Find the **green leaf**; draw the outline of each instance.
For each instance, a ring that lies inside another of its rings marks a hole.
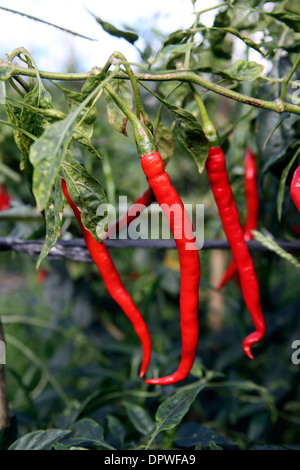
[[[117,448],[124,448],[124,443],[128,430],[123,420],[122,419],[122,423],[116,416],[108,414],[107,416],[106,414],[107,428],[107,432]]]
[[[35,196],[38,208],[43,209],[46,207],[48,201],[55,181],[59,172],[61,163],[71,142],[75,126],[77,120],[85,110],[91,100],[96,99],[100,91],[111,78],[113,75],[96,86],[80,105],[76,108],[62,121],[51,124],[37,141],[30,147],[30,160],[34,168],[33,181],[33,192]],[[81,120],[84,121],[85,113]]]
[[[65,96],[66,101],[71,111],[78,105],[82,102],[83,98],[83,96],[81,92],[76,91],[68,89],[64,87],[56,82],[52,82]]]
[[[300,268],[300,264],[298,260],[293,256],[282,248],[273,240],[269,237],[264,236],[263,234],[258,231],[252,231],[253,234],[255,239],[265,246],[270,250],[274,252],[279,256],[288,261],[294,266],[298,268]]]
[[[44,131],[48,124],[47,120],[36,112],[31,107],[49,111],[52,107],[51,101],[51,96],[44,86],[38,74],[37,84],[30,92],[25,95],[22,110],[20,114],[20,127],[36,137],[40,137]],[[30,184],[32,184],[34,170],[29,154],[33,139],[24,133],[21,133],[22,151],[22,160],[21,164],[25,171]]]
[[[165,165],[168,163],[172,156],[174,152],[175,144],[174,138],[174,134],[173,130],[168,128],[162,124],[160,123],[158,127],[156,128],[154,136],[160,153],[165,164]]]
[[[97,117],[97,110],[96,103],[92,101],[91,105],[84,108],[78,117],[80,119],[80,123],[75,125],[73,137],[79,144],[86,148],[94,155],[101,160],[101,157],[98,152],[93,145],[91,141],[91,136],[92,138],[94,128],[93,127],[95,121]],[[76,92],[65,88],[60,85],[56,84],[56,86],[64,93],[70,112],[77,108],[77,106],[81,104],[83,100],[86,96],[86,94],[81,92]],[[88,91],[92,91],[99,84],[99,80],[92,89]]]
[[[129,42],[129,43],[133,44],[138,40],[139,36],[135,33],[127,31],[123,31],[116,28],[116,27],[109,23],[102,20],[94,15],[93,15],[97,22],[100,24],[104,31],[115,37],[122,38]]]
[[[207,33],[204,30],[205,36],[208,32],[208,39],[210,43],[210,48],[212,52],[216,57],[224,59],[230,60],[232,56],[232,42],[227,40],[226,36],[226,32],[222,29],[230,26],[232,21],[230,16],[227,11],[227,9],[224,10],[220,10],[216,15],[214,20],[213,29],[207,30]]]
[[[119,132],[126,136],[128,135],[126,129],[128,119],[115,102],[109,93],[105,92],[106,96],[107,110],[108,118],[111,125]],[[132,95],[128,85],[125,80],[114,80],[111,84],[114,90],[127,105],[132,111],[133,105]]]
[[[81,164],[72,156],[70,152],[67,152],[61,164],[61,175],[66,181],[69,194],[72,200],[81,212],[82,223],[87,230],[91,232],[94,238],[101,242],[105,234],[105,226],[101,223],[106,215],[105,211],[99,215],[97,213],[99,206],[103,206],[107,204],[107,200],[103,189],[98,180],[88,173],[85,167]]]
[[[64,93],[66,101],[70,111],[73,111],[77,106],[81,104],[84,99],[90,94],[101,81],[98,76],[98,80],[93,80],[93,86],[91,87],[86,85],[91,82],[90,81],[92,77],[91,77],[86,80],[81,92],[76,92],[72,90],[67,89],[56,83],[54,84]],[[95,121],[97,117],[97,110],[96,106],[93,101],[89,106],[82,110],[81,115],[79,115],[79,119],[84,119],[82,124],[90,127]]]
[[[278,12],[271,12],[267,14],[271,16],[277,20],[284,23],[296,32],[300,32],[300,15],[291,12],[285,11],[280,11]]]
[[[84,126],[80,126],[76,124],[74,130],[73,134],[73,138],[81,145],[85,148],[87,149],[95,156],[99,159],[103,159],[102,158],[96,149],[93,145],[90,138],[90,135],[85,131]]]
[[[45,110],[52,108],[52,101],[50,93],[44,87],[41,80],[39,79],[35,87],[30,92],[25,95],[24,100],[24,105],[20,117],[21,127],[35,136],[40,137],[44,131],[46,126],[47,122],[45,118],[37,114],[36,111],[32,110],[31,107],[40,108]],[[33,140],[24,135],[22,137],[23,142],[23,146],[28,153]]]
[[[205,167],[205,162],[208,155],[209,147],[209,142],[205,135],[201,125],[197,119],[190,113],[180,108],[170,110],[176,118],[177,122],[177,133],[179,139],[187,151],[191,154],[195,161],[197,165],[199,173],[202,173]]]
[[[146,448],[149,448],[156,437],[160,432],[172,429],[177,426],[188,412],[191,406],[199,393],[206,385],[191,385],[193,386],[186,387],[176,392],[159,405],[155,417],[156,423],[154,429],[149,436],[146,444]]]
[[[45,210],[45,214],[46,232],[45,241],[41,252],[37,261],[37,269],[39,268],[41,263],[48,254],[52,248],[55,244],[60,235],[60,231],[62,223],[63,207],[63,196],[62,192],[60,179],[58,178],[51,194],[48,205]]]
[[[176,392],[170,397],[163,402],[159,406],[155,416],[156,422],[156,433],[162,431],[171,429],[178,425],[182,420],[189,410],[192,404],[201,390],[205,387],[197,385],[197,386],[180,390]]]
[[[16,66],[16,65],[9,62],[6,62],[1,59],[0,60],[0,80],[6,80],[10,78]]]
[[[256,43],[249,37],[240,33],[237,29],[231,28],[223,28],[224,31],[231,34],[240,39],[249,47],[255,50],[260,53],[264,58],[265,56],[264,52],[260,49],[259,45]]]
[[[64,119],[49,126],[38,140],[31,146],[29,158],[34,168],[33,179],[33,193],[37,202],[37,206],[41,211],[47,206],[53,187],[58,175],[61,163],[65,155],[72,138],[73,132],[78,114],[78,107]]]
[[[213,440],[211,441],[210,441],[209,445],[209,449],[212,450],[222,450],[224,449],[220,446],[218,446]]]
[[[186,31],[182,30],[178,30],[176,31],[171,33],[168,37],[164,42],[163,44],[163,48],[171,44],[178,44],[184,41],[185,42],[192,34],[193,33]]]
[[[81,90],[81,92],[84,98],[90,94],[103,80],[105,77],[105,75],[100,68],[94,66],[90,72],[90,76],[89,77],[85,82]]]
[[[223,74],[229,78],[240,81],[253,81],[257,79],[263,72],[264,66],[253,61],[237,60],[233,66],[227,69],[223,70]]]
[[[14,129],[14,133],[13,131],[15,142],[16,144],[21,151],[21,152],[24,150],[22,140],[22,134],[20,128],[21,130],[21,125],[20,118],[21,110],[18,106],[13,106],[7,99],[6,102],[6,112],[9,123],[14,127],[19,129]]]
[[[179,55],[184,54],[191,50],[194,47],[195,43],[193,42],[188,42],[190,43],[176,44],[169,44],[164,47],[162,49],[151,63],[152,66],[167,56],[171,54],[175,55]]]
[[[145,436],[149,434],[153,430],[154,424],[152,420],[148,414],[145,409],[138,405],[133,404],[126,401],[124,404],[128,417],[135,428],[139,433]]]
[[[79,446],[84,447],[88,447],[93,449],[102,450],[106,449],[114,450],[114,448],[104,440],[104,430],[102,426],[92,419],[88,418],[84,418],[69,427],[73,434],[69,438],[64,441],[64,446],[69,447]]]
[[[196,445],[201,444],[201,448],[205,448],[209,447],[209,443],[212,441],[217,445],[228,447],[232,447],[232,443],[230,442],[213,429],[214,428],[204,426],[198,423],[192,421],[181,425],[176,433],[175,440],[176,445],[180,448],[190,448]]]
[[[12,444],[9,448],[9,450],[51,450],[51,449],[55,443],[61,440],[71,432],[68,430],[54,429],[50,429],[45,431],[41,431],[41,430],[30,433],[23,436]]]

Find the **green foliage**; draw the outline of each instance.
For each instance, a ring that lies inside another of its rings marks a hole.
[[[83,165],[77,162],[71,153],[67,152],[61,166],[61,175],[66,181],[68,189],[71,199],[79,209],[81,213],[82,222],[85,228],[91,232],[94,238],[101,242],[105,234],[105,227],[102,227],[101,222],[104,218],[106,214],[99,214],[98,210],[99,206],[104,206],[107,201],[103,189],[98,180],[88,173]]]
[[[128,31],[124,31],[117,28],[113,25],[107,22],[102,20],[98,17],[95,17],[96,20],[106,32],[113,36],[124,39],[130,43],[133,44],[138,40],[139,36],[135,33]]]

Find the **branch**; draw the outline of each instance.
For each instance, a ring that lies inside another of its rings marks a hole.
[[[190,71],[173,71],[161,74],[137,73],[135,75],[136,79],[143,81],[177,81],[195,84],[213,92],[233,100],[255,107],[273,111],[280,114],[285,112],[289,112],[295,114],[300,114],[300,107],[283,101],[280,98],[273,101],[269,101],[251,97],[241,93],[226,88],[211,82]],[[91,72],[79,73],[60,73],[41,71],[39,73],[41,78],[54,80],[69,81],[78,81],[85,80],[90,77]],[[34,70],[16,66],[12,72],[12,76],[24,75],[25,76],[35,77],[38,73]],[[127,78],[125,74],[121,73],[116,74],[115,78]],[[99,73],[101,73],[101,69],[99,69]]]
[[[48,257],[52,259],[66,259],[83,262],[91,262],[92,260],[83,239],[74,239],[70,240],[58,240],[56,244],[51,250]],[[166,240],[154,240],[140,239],[136,240],[126,239],[117,239],[113,240],[109,239],[104,242],[108,249],[136,248],[165,250],[176,249],[176,245],[174,239]],[[6,239],[0,237],[0,251],[12,251],[27,254],[35,257],[39,256],[44,243],[42,240],[30,241],[26,241],[18,239]],[[207,240],[202,243],[198,243],[199,250],[230,250],[228,242],[224,240]],[[276,239],[276,243],[283,249],[289,252],[300,253],[300,241],[290,242]],[[256,240],[252,240],[247,242],[250,251],[259,252],[266,252],[271,250]]]

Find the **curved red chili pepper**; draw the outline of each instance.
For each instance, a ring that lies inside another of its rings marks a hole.
[[[109,238],[113,235],[115,235],[125,228],[129,226],[129,225],[134,219],[138,217],[140,213],[140,209],[145,208],[152,204],[155,200],[154,193],[150,187],[141,194],[138,197],[134,202],[128,209],[127,213],[122,216],[114,223],[110,223],[107,230],[105,239]]]
[[[251,346],[260,341],[265,336],[265,323],[260,303],[259,288],[253,262],[246,243],[243,230],[240,224],[239,215],[231,188],[226,168],[226,162],[224,154],[221,147],[212,147],[209,151],[208,157],[206,161],[206,168],[211,187],[219,212],[223,227],[236,263],[240,279],[243,297],[252,317],[256,330],[245,338],[243,342],[243,348],[247,356],[252,359]]]
[[[147,326],[141,314],[137,308],[130,295],[127,293],[118,273],[104,243],[99,243],[92,235],[89,231],[84,228],[79,210],[70,198],[65,180],[62,178],[62,187],[64,194],[68,201],[80,225],[85,241],[87,247],[103,279],[109,293],[122,309],[133,325],[136,332],[141,341],[143,352],[143,359],[140,371],[140,377],[143,377],[149,364],[151,356],[151,341]]]
[[[294,173],[292,181],[290,187],[290,193],[293,200],[299,212],[300,212],[300,166],[298,166]]]
[[[146,383],[163,385],[176,383],[185,379],[189,373],[193,365],[196,354],[198,342],[198,308],[199,298],[200,264],[196,240],[193,233],[192,223],[186,211],[179,195],[172,185],[169,175],[165,172],[164,163],[158,151],[154,151],[153,153],[142,156],[141,161],[142,168],[148,180],[148,184],[153,191],[157,201],[163,210],[167,218],[170,228],[175,240],[178,252],[181,273],[180,290],[180,318],[182,341],[182,345],[181,360],[178,369],[171,375],[165,377],[146,380]]]
[[[246,213],[246,217],[244,229],[244,237],[246,241],[252,240],[253,236],[252,231],[257,229],[258,223],[259,201],[259,197],[257,183],[257,170],[255,156],[250,148],[247,146],[245,154],[245,179],[244,177],[245,185]],[[216,290],[221,290],[226,285],[228,281],[232,279],[237,272],[237,266],[235,261],[233,258]]]

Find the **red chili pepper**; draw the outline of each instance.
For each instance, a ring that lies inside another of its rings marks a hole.
[[[230,263],[225,272],[221,280],[216,288],[218,290],[222,290],[225,285],[237,274],[237,265],[234,258],[233,258]]]
[[[1,185],[0,192],[0,211],[5,211],[9,209],[10,205],[11,198],[9,194],[7,192],[6,187],[5,185]]]
[[[106,89],[120,108],[132,123],[136,142],[143,170],[148,180],[149,186],[153,191],[157,201],[162,208],[166,216],[177,246],[181,273],[180,296],[180,316],[182,343],[181,361],[177,370],[171,375],[161,378],[147,380],[146,383],[164,385],[178,382],[186,378],[194,362],[198,343],[198,312],[200,269],[199,257],[196,240],[193,233],[191,221],[177,192],[171,183],[170,176],[166,173],[163,160],[158,152],[156,143],[151,132],[137,117],[126,104],[108,84]]]
[[[38,271],[37,276],[37,281],[40,283],[44,283],[45,280],[48,274],[48,271],[46,269],[42,269]]]
[[[245,224],[244,229],[244,237],[246,241],[253,239],[252,231],[257,229],[258,224],[259,202],[259,197],[257,183],[257,169],[256,165],[255,156],[249,147],[247,148],[245,158],[245,188],[246,208],[247,212]]]
[[[290,193],[293,200],[299,212],[300,212],[300,166],[298,166],[298,167],[295,171],[293,177],[290,187]]]
[[[131,297],[127,292],[123,284],[111,258],[105,246],[104,242],[100,243],[95,239],[89,231],[85,229],[82,223],[80,212],[69,196],[66,182],[62,178],[62,189],[80,225],[85,241],[87,247],[103,279],[109,293],[122,309],[133,325],[136,332],[142,344],[143,354],[143,359],[140,371],[140,377],[143,377],[149,364],[151,356],[151,341],[147,326],[141,314],[137,308]]]
[[[112,236],[114,236],[118,233],[123,229],[129,226],[132,221],[139,216],[142,210],[150,205],[155,201],[155,197],[153,192],[150,187],[141,194],[138,197],[132,205],[128,209],[127,213],[121,217],[114,223],[109,224],[106,234],[106,240]]]
[[[260,303],[259,288],[253,262],[246,243],[243,230],[240,223],[239,215],[231,188],[226,168],[226,162],[224,154],[221,147],[212,147],[209,151],[208,157],[206,161],[206,167],[211,187],[219,212],[223,227],[236,263],[240,279],[243,297],[252,317],[256,330],[245,338],[243,342],[243,348],[247,356],[252,359],[251,346],[260,341],[265,336],[265,323]]]
[[[245,156],[245,188],[246,210],[246,217],[244,229],[244,237],[246,241],[253,239],[252,231],[256,229],[258,224],[259,201],[259,197],[257,183],[257,170],[255,156],[249,147],[247,146]],[[237,266],[234,258],[229,265],[222,279],[217,288],[219,291],[226,285],[228,281],[232,279],[237,272]]]
[[[153,191],[157,201],[163,210],[167,218],[170,228],[175,240],[178,252],[181,273],[180,290],[180,300],[182,347],[181,360],[178,369],[171,375],[165,377],[146,380],[146,383],[163,385],[176,383],[185,379],[189,373],[193,365],[196,354],[198,342],[198,310],[199,296],[200,266],[199,257],[196,240],[193,233],[192,223],[185,209],[182,201],[178,193],[172,185],[169,175],[165,171],[164,163],[158,151],[153,152],[142,156],[141,159],[142,168],[148,180],[148,184]]]

